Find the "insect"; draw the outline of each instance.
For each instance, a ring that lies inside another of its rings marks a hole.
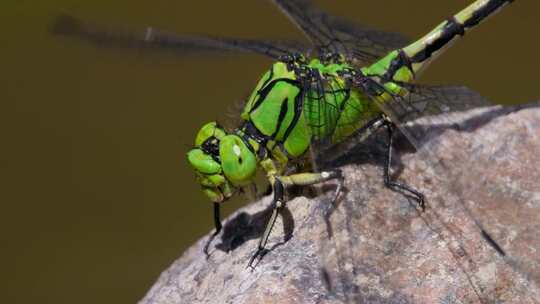
[[[510,1],[477,1],[440,25],[418,41],[404,46],[404,40],[396,35],[356,28],[352,25],[342,24],[314,10],[304,1],[276,1],[274,3],[309,37],[315,47],[307,53],[276,44],[220,41],[230,47],[238,47],[245,50],[260,52],[277,60],[259,82],[248,99],[241,116],[243,123],[231,133],[213,121],[204,125],[196,136],[195,147],[186,156],[194,169],[205,194],[214,202],[216,230],[214,236],[221,230],[219,215],[220,204],[235,193],[238,188],[252,183],[257,167],[264,170],[272,188],[274,209],[254,255],[249,262],[249,267],[263,252],[279,211],[284,205],[284,191],[291,186],[307,186],[335,179],[338,184],[334,197],[334,201],[341,191],[343,178],[340,168],[317,172],[286,173],[290,163],[305,155],[310,148],[318,154],[354,135],[366,136],[381,128],[386,128],[388,137],[387,160],[384,170],[384,184],[391,189],[413,197],[421,209],[426,207],[423,193],[409,185],[390,179],[389,166],[392,155],[392,142],[396,126],[419,116],[459,110],[487,104],[483,98],[472,98],[467,102],[448,103],[441,98],[425,99],[426,91],[443,96],[449,94],[449,88],[424,87],[422,94],[417,94],[421,87],[410,85],[427,64],[451,42]],[[413,144],[417,144],[416,136],[406,133]],[[163,37],[150,35],[147,39],[160,41]],[[464,88],[453,93],[468,94]],[[371,60],[375,63],[360,68]]]
[[[241,124],[233,130],[227,130],[216,122],[206,123],[197,133],[193,149],[187,153],[187,160],[194,170],[204,193],[214,204],[215,232],[204,247],[207,253],[213,239],[221,232],[220,205],[243,188],[251,184],[258,169],[263,169],[272,188],[273,198],[273,211],[255,252],[248,264],[250,266],[265,253],[266,244],[279,212],[286,204],[284,195],[288,187],[312,185],[331,180],[338,183],[332,201],[338,200],[343,184],[343,176],[339,167],[320,172],[296,170],[296,164],[305,162],[307,154],[316,162],[335,147],[349,141],[360,142],[377,131],[385,128],[387,141],[383,183],[389,188],[413,198],[421,210],[426,209],[426,199],[421,191],[389,177],[394,135],[398,128],[415,147],[419,148],[421,139],[429,130],[411,131],[406,125],[417,118],[473,108],[489,104],[484,98],[464,87],[418,85],[414,83],[426,66],[460,36],[512,1],[508,0],[478,0],[439,25],[425,36],[412,43],[398,34],[384,32],[353,24],[319,11],[306,0],[273,0],[274,4],[296,24],[311,41],[311,45],[293,42],[173,35],[149,28],[141,35],[114,34],[86,27],[75,19],[65,16],[59,19],[55,31],[64,34],[74,34],[96,41],[143,46],[157,46],[183,50],[221,50],[233,52],[256,53],[272,58],[275,62],[259,81],[249,97],[241,114]],[[504,250],[480,227],[487,241],[500,255],[505,255]]]

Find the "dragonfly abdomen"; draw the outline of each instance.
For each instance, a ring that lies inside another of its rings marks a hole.
[[[377,75],[384,81],[411,82],[427,67],[430,62],[445,51],[458,38],[487,18],[497,12],[507,4],[513,2],[513,0],[477,0],[469,6],[440,24],[425,36],[411,44],[403,48],[390,53],[385,57],[366,69],[365,73],[369,75]]]
[[[478,0],[455,15],[446,20],[425,36],[416,42],[404,48],[403,51],[409,58],[415,74],[418,74],[427,63],[445,50],[455,40],[459,37],[464,35],[468,31],[509,3],[514,0]]]

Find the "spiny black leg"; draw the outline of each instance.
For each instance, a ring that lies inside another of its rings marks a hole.
[[[393,144],[394,126],[392,122],[387,122],[386,127],[388,134],[387,156],[385,165],[384,170],[384,180],[385,186],[395,191],[402,193],[404,192],[410,194],[418,203],[423,212],[425,210],[425,200],[424,195],[420,192],[405,184],[399,183],[391,180],[390,178],[389,169],[391,165]]]
[[[337,199],[341,191],[344,182],[343,175],[340,169],[336,169],[331,171],[325,171],[317,173],[302,173],[284,176],[275,177],[275,181],[273,185],[274,196],[273,200],[274,208],[263,235],[260,240],[257,250],[248,263],[248,267],[253,268],[253,263],[258,257],[261,258],[268,252],[265,248],[267,242],[270,234],[275,223],[279,212],[285,205],[283,198],[285,188],[293,186],[307,186],[312,185],[332,179],[338,179],[338,185],[333,197],[333,204]]]
[[[218,203],[214,203],[214,217],[215,231],[209,239],[205,245],[204,250],[205,255],[206,253],[207,258],[209,257],[209,253],[208,251],[209,247],[213,240],[220,232],[222,228],[222,226],[220,218],[220,204]]]
[[[274,197],[273,201],[274,207],[272,214],[266,226],[264,233],[259,242],[258,247],[255,253],[251,258],[248,264],[247,268],[254,268],[253,263],[257,257],[262,257],[265,253],[265,247],[268,240],[270,234],[276,221],[279,210],[283,207],[284,203],[283,201],[284,189],[283,185],[279,179],[276,179],[274,186]]]

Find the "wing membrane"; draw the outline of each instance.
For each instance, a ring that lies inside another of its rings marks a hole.
[[[149,27],[144,31],[139,32],[115,30],[108,30],[100,27],[85,23],[75,17],[67,15],[61,15],[56,18],[52,27],[53,34],[79,38],[100,46],[138,48],[144,47],[149,48],[162,48],[171,49],[182,54],[198,52],[219,51],[242,53],[254,53],[264,55],[276,59],[282,56],[292,53],[301,53],[306,52],[308,48],[300,43],[287,41],[277,41],[246,39],[227,38],[207,36],[181,35],[171,34]]]
[[[379,110],[375,107],[370,107],[359,98],[349,85],[338,81],[328,81],[320,80],[315,82],[309,91],[308,98],[304,101],[306,115],[308,115],[306,120],[314,136],[313,140],[312,147],[316,152],[325,154],[327,150],[359,130],[363,126],[376,116]],[[333,77],[328,74],[327,77]]]
[[[489,101],[476,92],[463,86],[438,86],[404,85],[411,93],[404,97],[397,97],[380,105],[382,111],[394,121],[401,131],[418,150],[414,158],[418,160],[416,171],[423,172],[419,178],[414,180],[430,180],[422,186],[411,185],[421,191],[426,191],[428,210],[419,214],[430,230],[436,232],[467,277],[472,287],[482,300],[496,298],[490,291],[493,286],[477,273],[482,265],[495,265],[502,258],[503,262],[501,266],[505,273],[510,273],[515,280],[508,287],[521,293],[525,299],[535,298],[540,292],[538,268],[530,257],[523,255],[518,251],[526,244],[507,236],[520,231],[518,238],[531,239],[537,238],[531,228],[507,223],[506,219],[495,219],[494,209],[507,208],[510,215],[514,213],[529,217],[536,213],[530,205],[524,206],[485,206],[473,201],[480,195],[478,202],[484,202],[486,193],[491,193],[490,188],[498,187],[492,183],[484,184],[483,180],[496,180],[498,172],[493,176],[483,176],[484,170],[477,170],[483,173],[476,173],[474,168],[491,166],[489,160],[497,158],[498,149],[490,151],[491,147],[501,146],[494,137],[486,142],[483,138],[481,147],[471,148],[475,142],[468,142],[455,131],[466,132],[488,122],[481,114],[488,110],[482,107],[491,105]],[[348,244],[323,244],[321,255],[325,269],[338,269],[338,274],[328,274],[337,285],[337,290],[346,298],[353,298],[359,294],[346,288],[357,278],[357,274],[340,264],[362,265],[366,262],[357,257],[358,253],[350,252]],[[355,199],[355,207],[350,207],[345,202],[345,211],[339,212],[333,217],[346,216],[345,225],[354,222],[360,211],[356,210],[359,201]],[[363,232],[348,228],[338,233],[347,234],[335,238],[348,240]],[[462,153],[476,150],[487,150],[482,156]],[[323,157],[327,161],[337,155],[335,147],[331,147],[331,154]],[[344,261],[336,261],[335,254],[339,254]],[[445,136],[439,136],[444,132],[455,132]],[[336,124],[335,132],[339,131],[340,125]],[[460,161],[455,167],[453,161]],[[500,235],[506,236],[501,242]],[[337,263],[337,267],[328,266]]]
[[[412,144],[418,149],[422,146],[422,142],[428,139],[435,137],[430,133],[443,127],[451,127],[453,123],[451,113],[459,112],[492,105],[489,101],[478,93],[464,86],[438,86],[404,85],[410,93],[404,97],[392,99],[379,105],[384,112],[399,126]],[[417,121],[422,118],[424,122],[430,121],[422,126]],[[402,128],[408,124],[409,128]]]
[[[429,210],[422,216],[432,228],[438,230],[452,252],[475,252],[480,245],[476,243],[472,246],[465,241],[472,238],[482,241],[483,250],[491,250],[492,259],[502,258],[523,282],[512,286],[521,290],[526,295],[539,294],[539,270],[529,256],[523,255],[515,249],[525,245],[518,240],[506,238],[504,246],[491,232],[496,231],[500,237],[520,231],[518,239],[532,233],[530,228],[519,224],[520,220],[510,223],[494,210],[504,208],[509,209],[508,214],[513,213],[526,215],[537,214],[529,203],[517,202],[511,207],[493,204],[483,196],[493,192],[493,187],[500,187],[492,181],[506,182],[497,177],[500,174],[512,176],[504,172],[495,171],[490,175],[485,175],[492,161],[498,158],[505,145],[501,140],[489,132],[480,139],[481,145],[460,135],[461,132],[472,131],[482,125],[490,123],[496,117],[510,113],[504,108],[474,109],[490,105],[489,101],[477,93],[465,87],[426,87],[419,86],[410,88],[411,94],[403,98],[397,98],[383,105],[383,110],[397,125],[401,131],[417,149],[418,158],[425,162],[426,175],[434,174],[452,192],[442,198],[440,193],[433,193],[427,200]],[[484,262],[476,261],[476,257],[466,255],[474,263],[464,262],[462,266],[472,275],[472,283],[481,291],[482,279],[475,276],[476,265]],[[466,231],[476,231],[476,236],[464,235],[460,227],[455,227],[456,218],[462,221]],[[456,160],[460,162],[457,169],[452,168]],[[456,112],[476,109],[460,115]],[[443,136],[439,136],[445,132],[454,132]],[[508,253],[507,248],[515,251]],[[480,203],[475,203],[475,197]]]
[[[375,30],[366,26],[349,22],[341,18],[327,14],[314,7],[309,0],[272,0],[275,5],[295,23],[298,27],[316,47],[324,51],[345,55],[357,65],[364,65],[377,59],[392,50],[405,46],[409,40],[400,34]]]

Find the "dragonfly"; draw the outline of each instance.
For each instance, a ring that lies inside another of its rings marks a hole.
[[[196,135],[193,148],[187,153],[187,161],[194,170],[202,191],[213,204],[215,230],[203,249],[208,256],[213,239],[222,231],[220,211],[221,205],[230,198],[253,184],[257,171],[262,169],[271,187],[273,210],[248,266],[253,267],[267,252],[267,243],[280,212],[286,205],[285,195],[288,189],[335,181],[336,187],[332,195],[330,206],[338,200],[343,189],[344,176],[340,168],[319,169],[328,157],[350,153],[351,147],[373,135],[384,135],[386,142],[382,183],[390,189],[413,199],[422,214],[427,209],[436,209],[420,190],[390,176],[394,142],[397,133],[402,133],[414,147],[426,155],[439,174],[444,174],[444,170],[424,143],[424,139],[430,136],[432,123],[417,124],[417,120],[437,117],[438,121],[450,121],[451,113],[491,105],[482,95],[462,86],[438,86],[417,84],[416,80],[429,64],[459,38],[486,19],[513,1],[509,0],[478,0],[438,25],[426,35],[413,42],[399,34],[377,30],[330,15],[320,10],[307,0],[271,0],[308,38],[309,43],[255,39],[245,39],[171,34],[151,27],[140,33],[112,32],[93,27],[71,16],[60,16],[53,29],[58,34],[74,36],[102,44],[168,48],[184,53],[217,51],[258,54],[271,58],[274,62],[261,78],[246,101],[240,116],[241,122],[235,129],[227,129],[214,121],[203,125]],[[500,257],[507,258],[507,254],[484,227],[482,222],[467,212],[485,241]]]

